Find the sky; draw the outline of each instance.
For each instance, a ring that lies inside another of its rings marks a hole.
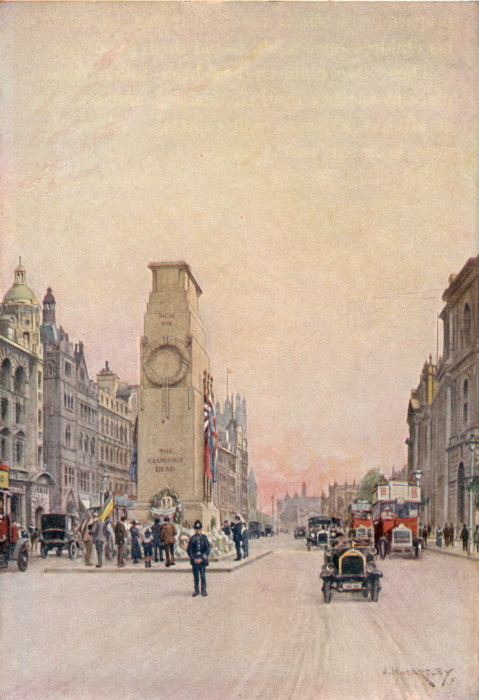
[[[40,302],[50,285],[57,301],[57,319],[74,341],[83,340],[91,378],[108,362],[123,381],[139,382],[139,342],[151,284],[150,261],[186,260],[203,291],[200,303],[217,397],[225,399],[227,367],[230,390],[247,398],[250,465],[258,481],[260,506],[298,491],[305,481],[308,495],[318,495],[335,481],[359,481],[371,467],[388,474],[406,464],[407,402],[428,356],[437,357],[437,318],[449,277],[478,252],[477,222],[478,88],[478,3],[227,3],[30,2],[0,4],[3,97],[1,103],[3,205],[0,212],[0,294],[11,286],[19,255]]]

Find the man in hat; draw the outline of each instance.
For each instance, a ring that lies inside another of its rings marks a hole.
[[[232,529],[233,539],[235,544],[236,550],[236,557],[235,561],[239,561],[242,557],[241,547],[242,541],[242,524],[241,519],[239,515],[237,515],[233,524]]]
[[[125,566],[124,560],[125,546],[127,535],[126,524],[127,520],[127,516],[122,516],[120,521],[118,521],[115,527],[115,541],[117,545],[117,564],[120,568]]]
[[[206,567],[208,564],[208,557],[210,549],[208,538],[202,532],[202,521],[196,520],[194,524],[194,534],[190,539],[188,543],[187,551],[192,568],[194,579],[194,590],[193,597],[198,596],[200,592],[200,579],[201,581],[201,596],[207,596],[206,583]]]
[[[166,562],[166,567],[175,566],[174,555],[174,549],[176,530],[175,525],[170,520],[167,514],[164,518],[164,522],[161,529],[160,537],[165,550]]]

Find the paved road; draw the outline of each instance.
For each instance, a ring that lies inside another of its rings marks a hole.
[[[231,573],[209,574],[209,597],[191,598],[192,576],[185,573],[111,572],[103,571],[89,575],[44,572],[45,562],[38,558],[24,574],[13,572],[0,575],[2,662],[0,668],[0,696],[4,700],[70,700],[164,698],[214,700],[244,699],[407,700],[438,698],[469,700],[479,698],[477,654],[479,563],[425,551],[422,561],[398,558],[379,563],[384,573],[383,586],[378,604],[364,600],[359,593],[336,595],[330,605],[323,604],[318,575],[323,554],[306,551],[304,542],[285,535],[252,543],[253,552],[272,548],[274,553]],[[52,556],[47,561],[50,568],[62,565]]]

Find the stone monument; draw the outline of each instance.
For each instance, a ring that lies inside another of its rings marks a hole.
[[[210,363],[205,347],[206,336],[199,312],[199,298],[202,292],[189,267],[184,261],[152,263],[148,266],[154,277],[144,322],[144,335],[141,341],[141,365],[138,422],[138,502],[131,515],[144,521],[152,518],[152,508],[161,502],[168,508],[168,500],[181,502],[181,522],[191,526],[198,517],[207,530],[219,525],[219,513],[212,501],[210,480],[204,474],[204,404],[205,378],[209,376]]]

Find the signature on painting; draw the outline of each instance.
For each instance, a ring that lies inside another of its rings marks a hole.
[[[432,669],[405,669],[403,670],[395,668],[390,670],[386,669],[383,670],[383,675],[387,675],[410,676],[415,675],[421,678],[432,688],[443,687],[448,683],[453,683],[456,679],[453,675],[454,669],[431,668]]]

